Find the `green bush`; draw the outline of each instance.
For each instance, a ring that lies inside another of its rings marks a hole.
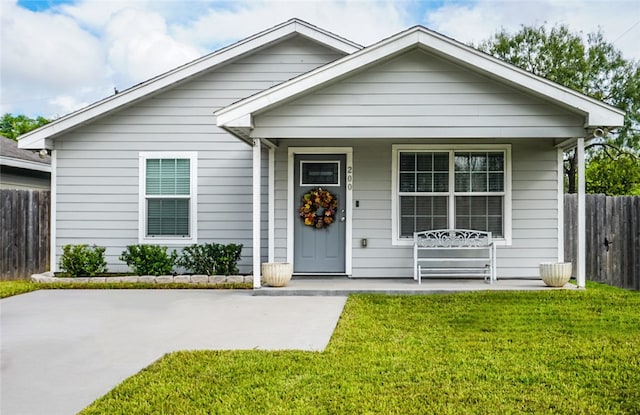
[[[217,275],[229,275],[238,273],[237,263],[240,258],[243,244],[228,244],[228,245],[213,243],[206,243],[204,244],[195,244],[184,248],[178,263],[180,265],[196,274]]]
[[[104,257],[105,248],[97,246],[90,247],[86,244],[76,245],[72,245],[68,244],[63,247],[63,254],[60,261],[60,267],[62,271],[68,273],[71,277],[86,276],[94,276],[97,274],[107,272],[107,264]]]
[[[127,249],[120,255],[119,259],[127,264],[133,271],[136,275],[168,275],[173,273],[173,268],[176,262],[177,254],[174,250],[169,255],[167,252],[167,246],[139,244],[127,246]]]

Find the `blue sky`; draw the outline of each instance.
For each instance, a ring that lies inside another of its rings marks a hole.
[[[465,43],[478,43],[500,30],[517,31],[522,25],[567,24],[573,31],[587,33],[601,29],[607,39],[631,59],[640,59],[640,0],[471,0],[463,1],[433,0],[245,0],[223,1],[193,0],[0,0],[0,64],[0,112],[54,118],[78,109],[113,93],[113,87],[122,90],[233,42],[295,17],[364,45],[368,45],[414,25],[420,24]]]

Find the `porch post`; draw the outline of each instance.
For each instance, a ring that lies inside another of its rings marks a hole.
[[[275,254],[275,180],[275,148],[270,147],[268,151],[268,262],[274,262]]]
[[[252,162],[253,161],[252,171],[253,211],[252,227],[253,243],[253,257],[252,261],[253,267],[253,288],[261,288],[261,147],[261,141],[258,137],[253,140]]]
[[[578,172],[578,189],[578,194],[577,217],[578,221],[577,226],[578,239],[576,265],[576,274],[577,286],[580,288],[585,288],[586,272],[585,268],[586,264],[586,228],[585,191],[585,165],[584,142],[584,138],[578,138],[577,143],[576,152]]]

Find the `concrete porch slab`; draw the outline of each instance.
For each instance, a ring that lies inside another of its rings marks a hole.
[[[567,284],[561,288],[547,287],[541,279],[503,279],[490,284],[480,279],[423,279],[421,286],[414,279],[382,278],[315,277],[293,277],[286,287],[270,287],[266,286],[253,290],[253,296],[346,296],[357,293],[372,293],[392,295],[421,295],[479,291],[522,291],[568,289],[578,289],[574,284]]]

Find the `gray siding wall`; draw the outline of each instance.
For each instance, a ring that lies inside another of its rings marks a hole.
[[[420,50],[413,50],[382,64],[366,70],[256,117],[253,135],[257,137],[292,138],[368,138],[373,137],[402,138],[475,138],[548,137],[553,138],[582,136],[584,119],[580,116],[514,89]]]
[[[556,261],[558,254],[558,213],[557,152],[551,139],[455,140],[397,140],[385,139],[355,140],[334,139],[322,141],[325,146],[344,146],[353,148],[353,213],[352,218],[353,240],[353,277],[409,277],[413,276],[412,263],[412,251],[410,246],[393,245],[392,240],[391,186],[392,174],[392,144],[451,144],[452,148],[464,144],[512,144],[512,244],[508,246],[499,246],[497,252],[498,278],[517,278],[538,277],[538,263],[545,261]],[[286,140],[276,153],[275,194],[276,199],[275,246],[276,261],[286,261],[287,201],[287,147],[298,147],[313,146],[308,140]],[[368,248],[360,248],[361,238],[368,238]],[[355,201],[359,201],[359,207],[355,208]]]
[[[138,243],[138,153],[149,151],[198,151],[198,242],[244,243],[241,272],[250,272],[251,244],[252,155],[250,147],[216,127],[213,112],[222,107],[340,57],[338,53],[300,37],[294,37],[249,55],[147,99],[115,114],[95,121],[56,140],[57,173],[56,236],[57,261],[64,244],[95,244],[107,247],[106,256],[111,271],[126,271],[126,265],[117,259],[127,245]],[[263,256],[266,257],[266,205],[263,210]],[[266,176],[267,163],[266,152],[263,152],[263,176]],[[263,184],[263,200],[266,200],[266,178]]]

